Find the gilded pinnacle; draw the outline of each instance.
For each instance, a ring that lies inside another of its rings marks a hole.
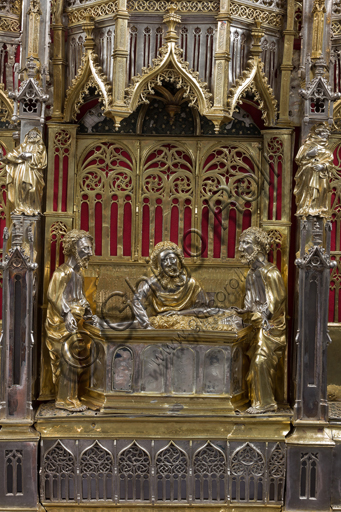
[[[176,29],[177,24],[181,23],[181,19],[180,15],[175,14],[175,12],[177,8],[176,4],[170,4],[167,9],[168,13],[164,16],[163,21],[167,26],[168,30],[165,38],[167,42],[172,42],[176,43],[178,40],[178,36],[175,29]]]
[[[256,26],[253,28],[251,34],[253,39],[253,43],[250,51],[250,55],[254,56],[259,57],[262,51],[261,46],[260,47],[261,40],[264,35],[264,31],[261,28],[261,22],[257,20],[255,23]]]
[[[85,50],[90,50],[94,49],[95,45],[95,43],[92,34],[93,30],[95,26],[94,19],[90,14],[86,14],[85,17],[85,22],[83,22],[82,27],[82,28],[86,34],[84,45]]]

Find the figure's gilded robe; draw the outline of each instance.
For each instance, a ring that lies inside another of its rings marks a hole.
[[[276,266],[268,262],[262,267],[249,270],[246,281],[245,309],[249,311],[248,318],[257,330],[248,353],[251,361],[247,378],[252,406],[261,409],[268,407],[276,403],[274,396],[274,381],[276,367],[286,345],[286,292],[282,276]],[[265,330],[262,325],[266,309],[270,314],[268,321],[270,326],[270,330]]]
[[[145,321],[145,310],[142,303],[148,304],[146,308],[148,312],[148,316],[154,316],[169,311],[180,311],[192,309],[199,301],[200,305],[206,304],[207,300],[206,296],[197,280],[193,277],[185,278],[183,282],[179,282],[171,286],[163,287],[160,281],[155,276],[141,284],[133,300],[133,306],[135,315],[142,325]]]
[[[327,145],[323,145],[320,138],[312,136],[309,141],[302,145],[296,157],[296,162],[299,166],[295,179],[296,184],[294,190],[294,194],[296,197],[297,210],[296,215],[305,217],[309,215],[319,215],[324,217],[328,216],[329,208],[328,197],[330,172],[332,168],[333,156]],[[318,154],[314,157],[309,156],[310,150],[318,148]],[[324,165],[324,168],[321,172],[314,169],[314,165]]]
[[[90,305],[84,295],[83,288],[83,278],[82,271],[77,272],[65,263],[56,269],[50,282],[47,295],[48,303],[46,325],[46,331],[47,335],[46,344],[50,352],[52,370],[53,374],[53,382],[55,383],[60,371],[60,361],[62,345],[71,335],[66,328],[64,318],[67,313],[71,312],[77,322],[83,318],[86,308],[90,309]]]
[[[13,206],[16,213],[23,213],[27,215],[35,215],[41,212],[41,204],[44,185],[43,170],[47,165],[47,156],[45,147],[43,143],[30,142],[24,143],[10,153],[6,157],[9,162],[6,167],[7,174],[8,194],[8,199]],[[19,156],[23,153],[31,153],[33,157],[25,161]]]

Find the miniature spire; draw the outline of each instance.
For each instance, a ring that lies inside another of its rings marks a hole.
[[[181,18],[179,15],[175,14],[177,7],[175,3],[169,5],[167,9],[167,13],[163,18],[163,22],[167,25],[168,29],[165,38],[168,43],[177,43],[178,39],[178,36],[175,29],[176,29],[177,24],[181,23]]]
[[[93,50],[95,46],[95,43],[92,35],[95,25],[93,17],[89,14],[85,14],[85,21],[82,25],[82,28],[86,34],[84,45],[85,52],[88,50]]]
[[[252,56],[259,57],[262,52],[261,45],[260,47],[262,37],[264,36],[264,32],[261,28],[261,22],[257,20],[255,23],[256,26],[253,28],[251,34],[253,38],[253,42],[252,46],[250,50],[250,55]]]

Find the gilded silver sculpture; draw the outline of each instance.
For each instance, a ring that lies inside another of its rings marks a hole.
[[[185,265],[183,252],[174,242],[165,241],[157,244],[152,252],[150,266],[153,277],[143,280],[133,298],[132,305],[137,322],[142,328],[149,329],[155,328],[162,329],[166,328],[193,329],[193,322],[202,330],[230,330],[234,327],[241,327],[241,321],[236,316],[233,311],[209,307],[209,302],[207,296],[199,283],[189,272]]]
[[[26,135],[23,143],[17,148],[0,159],[6,164],[8,194],[8,198],[15,214],[36,215],[41,213],[41,206],[44,184],[45,186],[43,171],[47,165],[47,157],[45,145],[43,141],[41,132],[37,129],[33,128]]]
[[[242,233],[240,237],[239,249],[242,261],[249,264],[250,268],[246,280],[246,292],[244,302],[244,309],[237,309],[238,313],[242,315],[245,321],[251,322],[255,330],[255,334],[248,353],[250,360],[250,368],[247,377],[251,406],[246,412],[253,414],[259,414],[267,412],[274,412],[278,409],[275,397],[275,375],[277,364],[283,353],[286,343],[286,293],[283,279],[277,267],[266,259],[270,248],[271,240],[268,234],[260,228],[252,227]]]
[[[79,399],[79,380],[83,371],[91,365],[94,343],[84,323],[98,325],[98,319],[92,312],[84,293],[84,282],[82,269],[87,268],[89,260],[93,253],[92,244],[92,238],[89,233],[81,230],[72,230],[65,235],[63,242],[66,261],[53,274],[48,290],[48,303],[46,325],[46,342],[50,355],[53,379],[56,389],[56,407],[73,411],[81,411],[87,408]]]
[[[314,126],[308,137],[299,150],[296,158],[296,162],[299,166],[295,178],[296,184],[294,190],[294,194],[296,197],[297,210],[296,215],[305,218],[308,216],[316,216],[329,217],[329,199],[328,197],[330,176],[333,169],[333,154],[328,148],[328,140],[330,133],[328,127],[324,124],[320,124]]]

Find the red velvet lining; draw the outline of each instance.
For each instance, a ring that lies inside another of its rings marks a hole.
[[[58,209],[58,198],[59,178],[59,156],[60,155],[56,154],[54,160],[54,179],[53,200],[53,211],[57,211]]]
[[[228,238],[227,257],[230,258],[235,258],[236,244],[236,209],[234,208],[230,208],[228,226]]]
[[[62,201],[61,208],[62,212],[66,212],[67,210],[67,201],[68,181],[68,156],[64,156],[63,159],[63,175],[62,196]]]
[[[171,213],[170,232],[170,241],[178,245],[178,238],[179,218],[179,209],[177,205],[174,205],[171,209]],[[173,202],[174,204],[174,199]]]
[[[88,203],[82,203],[81,208],[81,213],[80,226],[82,230],[89,231],[89,207]]]
[[[183,243],[185,243],[188,250],[189,251],[184,250],[184,254],[185,258],[190,257],[191,257],[191,252],[192,234],[188,235],[188,232],[192,232],[191,231],[192,209],[189,207],[185,207],[184,214],[184,236],[186,237]],[[188,198],[185,202],[185,203],[189,204],[191,202]]]
[[[110,255],[113,256],[117,256],[117,224],[118,206],[117,202],[112,202],[111,209],[110,230]]]
[[[132,211],[131,204],[128,200],[124,206],[124,218],[123,241],[123,256],[130,256],[131,254],[131,238],[132,216]]]
[[[278,173],[277,180],[277,205],[276,216],[276,220],[281,220],[282,208],[282,162],[280,161],[278,162],[277,173]]]
[[[204,259],[208,257],[208,237],[209,215],[209,208],[206,206],[204,206],[202,211],[201,232],[202,236],[201,247],[201,255]]]
[[[214,240],[213,249],[213,257],[216,258],[220,258],[221,256],[221,245],[222,223],[222,215],[221,208],[219,207],[215,209],[214,224],[214,232],[213,236]]]
[[[143,208],[142,217],[142,242],[141,253],[143,257],[148,257],[149,255],[149,245],[150,233],[149,235],[150,227],[150,223],[149,206],[148,204],[144,204]]]
[[[102,203],[98,200],[95,204],[95,255],[97,256],[101,256],[102,254]],[[100,194],[96,194],[96,199],[98,199],[101,197]]]
[[[155,209],[155,217],[154,238],[154,245],[162,241],[162,229],[163,211],[161,206],[157,206]]]

